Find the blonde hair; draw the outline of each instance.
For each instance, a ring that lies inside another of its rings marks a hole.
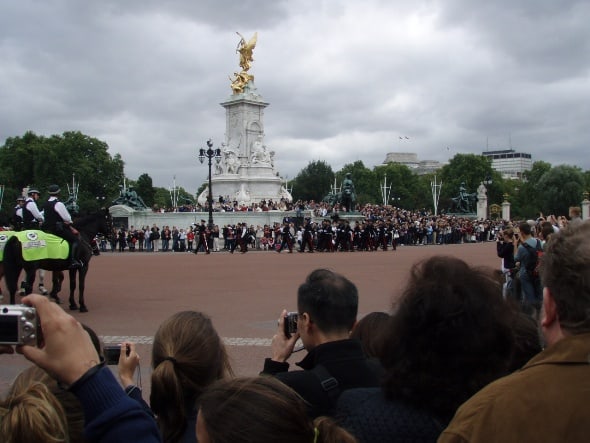
[[[4,401],[0,402],[0,434],[4,443],[26,443],[34,441],[53,443],[69,443],[68,428],[64,410],[60,403],[50,391],[46,385],[40,382],[32,382],[27,385],[14,385],[12,390]]]

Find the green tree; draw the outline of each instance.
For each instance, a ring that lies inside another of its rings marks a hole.
[[[143,200],[146,205],[151,208],[154,205],[156,192],[153,186],[152,178],[146,173],[142,173],[138,178],[135,187],[137,193]]]
[[[582,199],[582,195],[585,184],[584,176],[580,168],[575,166],[561,165],[549,169],[539,180],[537,184],[536,189],[540,202],[540,206],[536,212],[541,211],[545,214],[567,215],[570,206],[579,206]]]
[[[505,191],[510,195],[509,200],[512,204],[511,215],[514,218],[531,218],[538,214],[542,207],[541,197],[538,191],[538,184],[541,177],[551,170],[551,164],[543,161],[533,162],[532,169],[524,172],[522,181],[514,181],[512,184],[512,192],[509,190]]]
[[[306,167],[302,169],[292,182],[293,190],[293,197],[295,201],[300,200],[311,200],[320,201],[329,193],[334,180],[334,173],[331,167],[324,161],[319,160],[310,162]]]
[[[418,183],[420,178],[409,168],[405,165],[397,163],[390,163],[386,165],[381,165],[374,168],[375,179],[380,187],[385,181],[385,177],[387,177],[387,187],[391,187],[389,204],[393,206],[407,208],[415,208],[418,200],[423,201]],[[381,190],[379,190],[379,195],[375,198],[374,203],[382,203],[383,201]]]
[[[124,172],[124,164],[119,154],[112,157],[108,152],[108,147],[106,143],[78,132],[65,132],[61,135],[53,135],[49,137],[39,136],[28,130],[22,137],[12,137],[7,139],[4,145],[0,147],[0,164],[1,178],[12,193],[17,194],[25,187],[31,185],[39,188],[42,194],[52,182],[62,187],[62,197],[67,198],[67,185],[71,184],[74,177],[78,186],[78,204],[83,212],[95,209],[97,205],[97,197],[106,197],[105,202],[118,196],[118,184],[122,182]]]

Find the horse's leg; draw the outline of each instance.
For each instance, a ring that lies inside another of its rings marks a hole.
[[[22,270],[21,266],[14,263],[10,265],[5,265],[5,280],[7,288],[10,298],[10,304],[16,304],[16,296],[18,284],[18,280],[20,273]]]
[[[85,304],[84,294],[85,288],[85,279],[88,269],[88,264],[86,263],[79,271],[79,298],[80,312],[88,312],[88,310]]]
[[[42,295],[46,295],[49,293],[48,292],[44,285],[45,270],[43,269],[39,269],[39,284],[38,289],[39,287],[39,291]]]
[[[3,275],[4,277],[4,268],[2,263],[0,263],[0,280],[1,282]],[[4,296],[3,295],[1,285],[0,286],[0,302],[3,301]]]
[[[63,280],[63,275],[61,271],[53,271],[52,274],[52,288],[49,295],[51,300],[55,301],[56,304],[61,304],[61,300],[59,299],[58,294],[60,292],[61,288],[61,283]]]
[[[37,269],[35,268],[31,268],[33,269],[26,269],[26,278],[25,291],[25,295],[30,295],[33,291],[34,284],[35,280],[35,276]]]
[[[76,282],[76,278],[78,269],[70,269],[69,272],[69,281],[70,279],[69,288],[70,291],[69,296],[69,309],[72,310],[78,310],[78,306],[76,303],[75,298]]]

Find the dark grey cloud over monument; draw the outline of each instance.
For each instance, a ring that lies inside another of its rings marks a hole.
[[[291,178],[311,160],[324,160],[337,170],[347,163],[362,159],[369,168],[382,162],[388,152],[416,152],[420,158],[445,161],[454,154],[509,147],[533,154],[533,160],[572,164],[590,169],[588,157],[590,109],[590,3],[583,1],[420,1],[413,2],[370,0],[361,2],[304,0],[300,1],[105,1],[97,2],[20,0],[1,2],[0,15],[0,142],[29,130],[44,136],[75,129],[108,142],[112,154],[120,152],[126,163],[126,174],[132,179],[147,171],[157,186],[170,186],[174,175],[177,183],[193,193],[207,175],[195,156],[210,136],[218,144],[225,140],[225,111],[220,105],[232,94],[229,77],[239,70],[236,30],[248,36],[259,32],[251,73],[259,92],[270,105],[265,111],[265,140],[276,152],[276,170]]]

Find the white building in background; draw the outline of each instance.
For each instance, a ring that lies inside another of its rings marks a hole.
[[[396,163],[404,165],[415,172],[416,174],[421,175],[434,172],[442,167],[443,164],[434,160],[418,160],[418,157],[416,153],[399,153],[393,152],[387,154],[383,164]]]
[[[524,171],[532,170],[532,158],[531,154],[517,152],[513,149],[503,150],[485,151],[481,154],[486,157],[491,158],[492,162],[492,168],[502,174],[503,178],[516,179],[522,179]]]

